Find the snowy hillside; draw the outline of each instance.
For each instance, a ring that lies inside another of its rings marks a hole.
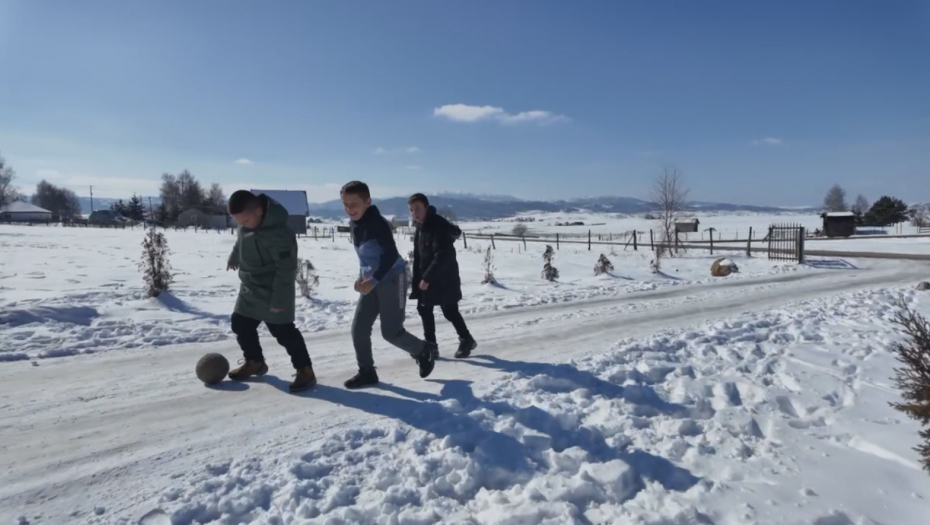
[[[816,258],[801,266],[728,252],[741,271],[727,278],[710,278],[712,256],[700,250],[664,262],[660,275],[649,271],[650,251],[565,245],[555,254],[561,282],[549,284],[540,277],[543,245],[499,240],[493,253],[497,286],[480,284],[488,241],[472,240],[458,251],[465,298],[461,307],[480,346],[468,361],[450,358],[457,342],[449,324],[439,322],[440,360],[428,381],[421,380],[412,359],[375,337],[375,357],[382,385],[363,391],[346,391],[341,384],[357,370],[348,329],[356,296],[350,287],[358,266],[348,239],[299,239],[301,255],[315,262],[321,283],[312,300],[298,300],[297,323],[304,332],[320,385],[298,396],[286,393],[292,370],[287,354],[271,339],[262,340],[271,373],[258,380],[206,388],[194,377],[194,365],[203,353],[221,352],[233,363],[242,357],[228,326],[238,278],[224,267],[234,239],[229,233],[166,231],[176,278],[172,293],[157,300],[144,298],[138,268],[143,231],[0,226],[0,402],[0,523],[23,525],[433,524],[438,523],[501,524],[796,525],[923,525],[930,510],[930,476],[921,470],[916,452],[918,425],[887,405],[900,397],[891,380],[896,362],[889,348],[900,336],[891,321],[897,298],[930,317],[930,294],[914,291],[914,283],[930,279],[930,265],[922,261]],[[763,218],[717,216],[716,224],[747,228]],[[594,277],[593,265],[602,252],[613,262],[613,274]],[[586,219],[616,231],[621,220],[594,213]],[[925,238],[883,240],[920,251]],[[413,305],[408,304],[408,329],[420,332]],[[401,252],[410,250],[410,239],[398,236]],[[478,228],[505,228],[513,224],[488,222]]]

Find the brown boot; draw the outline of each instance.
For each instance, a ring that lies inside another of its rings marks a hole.
[[[298,369],[294,381],[289,386],[289,392],[294,393],[303,391],[312,388],[318,383],[314,372],[311,366],[307,366]]]
[[[228,375],[230,379],[236,381],[242,381],[248,379],[253,376],[260,376],[266,374],[268,371],[268,367],[264,361],[258,361],[246,360],[244,364],[233,370]]]

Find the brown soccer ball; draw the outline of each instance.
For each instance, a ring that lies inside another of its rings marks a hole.
[[[215,353],[210,353],[203,356],[198,362],[196,366],[196,374],[199,379],[207,385],[215,385],[223,381],[230,369],[229,361],[221,354]]]

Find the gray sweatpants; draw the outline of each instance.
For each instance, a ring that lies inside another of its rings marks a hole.
[[[418,355],[425,349],[425,343],[404,329],[406,297],[407,292],[404,272],[380,282],[368,295],[360,295],[352,325],[352,337],[358,363],[360,369],[374,366],[371,338],[372,330],[375,321],[380,316],[382,337],[388,342],[414,356]]]

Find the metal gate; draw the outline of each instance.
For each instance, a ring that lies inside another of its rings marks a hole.
[[[804,263],[804,250],[805,228],[797,224],[774,224],[769,227],[768,240],[768,255],[770,260],[779,260],[794,261],[800,263]]]

